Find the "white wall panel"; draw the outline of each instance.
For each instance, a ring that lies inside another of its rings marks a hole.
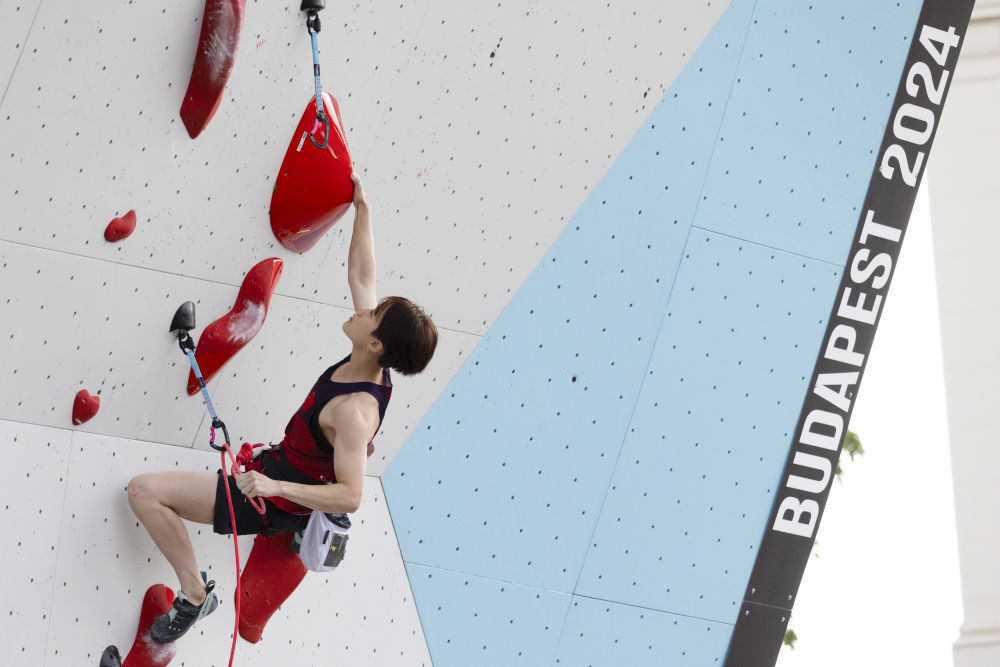
[[[20,138],[0,162],[0,180],[11,203],[3,239],[237,284],[253,257],[276,243],[266,223],[271,179],[289,138],[259,129],[284,126],[292,113],[266,101],[281,98],[279,92],[261,88],[252,104],[257,113],[249,117],[230,99],[224,100],[215,119],[197,142],[189,139],[178,115],[196,49],[204,3],[124,3],[113,5],[44,4],[3,106],[3,133]],[[138,215],[136,235],[121,245],[107,244],[100,236],[108,220],[133,207]],[[233,79],[254,63],[253,21],[248,17]],[[281,31],[298,22],[293,12],[272,11],[266,19],[272,30]],[[267,42],[270,32],[256,37]],[[270,43],[290,41],[274,37]]]
[[[5,90],[19,58],[41,0],[11,0],[0,5],[0,85]]]
[[[665,8],[634,10],[612,5],[476,5],[440,2],[382,7],[359,4],[347,19],[328,9],[320,38],[327,88],[341,99],[350,141],[376,207],[382,293],[402,292],[427,305],[443,326],[482,334],[644,118],[725,7],[719,2],[688,12],[680,23]],[[345,303],[344,239],[333,236],[300,258],[277,246],[266,215],[275,172],[311,90],[309,44],[299,11],[250,4],[233,75],[219,112],[198,140],[189,140],[177,114],[197,42],[202,4],[85,6],[42,5],[37,24],[3,104],[2,132],[17,139],[0,160],[0,178],[10,217],[0,232],[2,239],[237,285],[247,267],[265,255],[288,259],[287,275],[278,292],[335,304]],[[133,208],[140,219],[134,237],[121,244],[108,244],[100,237],[107,220]]]
[[[72,448],[55,574],[55,601],[45,660],[46,667],[96,665],[106,644],[117,644],[125,656],[134,638],[142,597],[149,586],[162,582],[176,591],[178,584],[174,573],[129,509],[126,492],[128,480],[141,472],[168,469],[215,469],[217,458],[202,452],[77,432],[72,437]],[[226,666],[234,619],[232,600],[235,571],[231,539],[213,535],[211,527],[188,525],[199,564],[218,583],[221,607],[184,638],[174,659],[178,663]],[[244,559],[250,548],[251,540],[242,537],[240,547]]]
[[[188,364],[168,330],[173,311],[185,300],[198,301],[200,318],[226,313],[235,299],[236,288],[22,245],[0,242],[0,320],[6,324],[0,339],[0,364],[5,380],[0,393],[0,418],[58,427],[70,427],[73,399],[80,388],[101,396],[101,408],[95,417],[77,430],[152,440],[190,447],[203,409],[198,398],[188,397],[185,391]]]
[[[3,603],[0,607],[0,633],[5,639],[0,645],[0,665],[38,665],[42,663],[54,602],[53,598],[57,552],[60,536],[60,518],[63,512],[71,432],[2,420],[0,424],[0,454],[6,462],[17,462],[17,466],[7,472],[0,493],[5,529],[0,537],[0,551],[8,564],[16,564],[16,575],[4,577]]]

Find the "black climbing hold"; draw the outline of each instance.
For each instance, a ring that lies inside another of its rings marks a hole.
[[[186,301],[178,308],[173,317],[170,327],[172,333],[184,334],[195,328],[195,304],[190,301]]]
[[[325,0],[302,0],[300,10],[303,11],[319,11],[325,8]]]
[[[117,646],[111,645],[104,650],[98,667],[122,667],[122,661]]]

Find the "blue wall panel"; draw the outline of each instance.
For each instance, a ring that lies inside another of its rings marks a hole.
[[[787,2],[783,0],[759,0],[713,159],[714,167],[705,185],[698,225],[757,243],[844,265],[878,149],[922,1],[916,0],[897,2]]]
[[[720,664],[762,533],[837,285],[920,2],[869,3],[858,0],[809,4],[736,0],[490,330],[382,478],[433,659],[438,667],[474,664],[506,665],[530,655],[535,664],[582,665]],[[563,613],[566,627],[553,635],[553,619]]]
[[[551,664],[561,667],[631,667],[637,665],[653,665],[667,667],[709,667],[722,664],[731,631],[728,625],[589,598],[576,596],[573,600],[555,659]]]
[[[661,331],[576,593],[697,617],[734,623],[785,457],[835,291],[841,272],[831,265],[698,229],[692,232]]]
[[[383,481],[405,561],[571,593],[579,574],[633,409],[696,207],[747,25],[749,3],[740,3],[744,11],[728,11],[700,50],[501,315],[385,473]]]
[[[510,665],[532,667],[551,663],[571,600],[570,595],[416,565],[407,564],[407,571],[434,666]]]

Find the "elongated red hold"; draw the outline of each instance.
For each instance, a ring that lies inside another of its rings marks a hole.
[[[268,537],[257,535],[241,579],[242,598],[238,628],[240,636],[248,642],[255,643],[260,640],[266,623],[278,608],[294,591],[304,578],[307,571],[298,555],[291,550],[290,545],[293,533],[287,532]]]
[[[192,140],[202,132],[214,115],[219,106],[233,67],[240,39],[245,13],[245,0],[206,0],[199,41],[190,80],[179,114]]]
[[[74,401],[72,413],[72,421],[74,425],[80,425],[88,421],[96,415],[100,406],[100,397],[96,395],[91,395],[85,388],[76,394]]]
[[[124,661],[121,661],[117,647],[111,646],[106,648],[100,662],[100,667],[166,667],[177,652],[177,643],[160,644],[151,638],[150,629],[154,621],[171,608],[175,595],[171,589],[160,583],[150,587],[145,594],[140,613],[139,623],[134,642]]]
[[[259,332],[266,317],[271,297],[282,273],[283,263],[279,258],[269,258],[258,263],[246,274],[233,307],[227,314],[208,325],[203,331],[196,345],[195,357],[206,383],[217,373],[226,362]],[[192,370],[189,374],[187,391],[191,396],[199,391],[199,386]]]
[[[321,94],[328,123],[316,125],[317,116],[315,98],[310,98],[285,155],[275,183],[270,206],[270,219],[273,232],[284,247],[297,252],[305,252],[318,242],[320,238],[345,212],[353,200],[354,186],[350,179],[352,164],[338,104],[328,92]]]
[[[130,236],[135,229],[137,221],[135,210],[129,210],[125,215],[112,219],[107,226],[104,233],[105,239],[109,242],[116,242],[124,239]]]

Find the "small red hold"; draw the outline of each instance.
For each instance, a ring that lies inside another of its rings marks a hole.
[[[76,395],[73,406],[72,419],[74,425],[80,425],[88,421],[95,416],[99,409],[100,405],[100,396],[92,395],[85,389],[79,391]]]
[[[109,242],[116,242],[124,239],[130,236],[133,232],[136,226],[136,214],[134,210],[130,210],[123,216],[114,218],[107,226],[104,233],[105,239]]]

